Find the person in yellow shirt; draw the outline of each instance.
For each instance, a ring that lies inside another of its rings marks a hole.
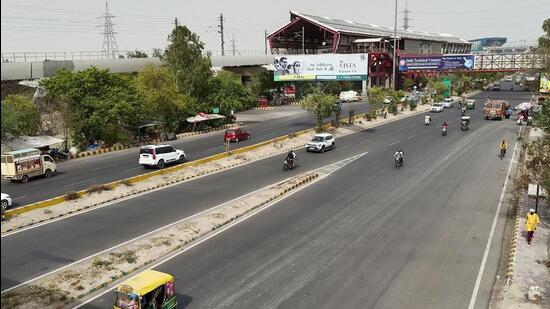
[[[502,141],[500,144],[500,158],[503,159],[506,153],[507,147],[508,147],[506,142],[507,141],[503,140]]]
[[[526,217],[525,222],[525,228],[527,232],[527,241],[530,246],[534,235],[534,232],[539,224],[540,224],[540,220],[534,209],[530,209],[530,210]]]

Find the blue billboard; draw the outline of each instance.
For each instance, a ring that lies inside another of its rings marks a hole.
[[[412,56],[403,55],[399,57],[399,71],[403,72],[421,70],[443,71],[452,70],[473,70],[475,66],[475,55],[471,54],[465,54],[461,55],[456,55]]]

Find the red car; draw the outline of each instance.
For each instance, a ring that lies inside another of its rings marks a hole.
[[[241,128],[233,128],[225,131],[224,137],[224,141],[227,141],[238,142],[241,140],[248,140],[250,137],[250,133],[245,130]]]

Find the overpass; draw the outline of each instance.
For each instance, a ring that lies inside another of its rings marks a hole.
[[[48,56],[48,53],[44,53],[44,59],[35,61],[25,61],[34,58],[17,56],[13,52],[13,61],[1,63],[1,81],[30,80],[53,76],[58,69],[64,68],[70,71],[79,71],[93,66],[102,69],[108,69],[112,72],[119,73],[127,73],[140,72],[147,64],[158,66],[162,63],[158,57],[138,58],[106,59],[87,59],[80,54],[80,59],[68,59],[67,53],[58,53]],[[476,54],[475,70],[468,72],[509,72],[539,69],[543,67],[544,55],[533,51],[527,52],[501,53],[486,53]],[[273,55],[259,54],[251,54],[247,55],[240,55],[212,56],[212,64],[215,70],[224,69],[243,76],[252,76],[261,66],[271,65],[274,59]],[[2,59],[9,61],[11,57],[7,57]],[[3,57],[12,54],[2,54]],[[71,53],[70,57],[76,55]]]

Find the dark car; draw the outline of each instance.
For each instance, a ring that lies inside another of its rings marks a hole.
[[[492,88],[493,91],[500,91],[501,89],[500,84],[494,84]]]
[[[248,140],[250,137],[250,133],[245,130],[241,128],[233,128],[225,131],[224,137],[224,141],[227,142],[227,141],[238,142],[241,140]]]

